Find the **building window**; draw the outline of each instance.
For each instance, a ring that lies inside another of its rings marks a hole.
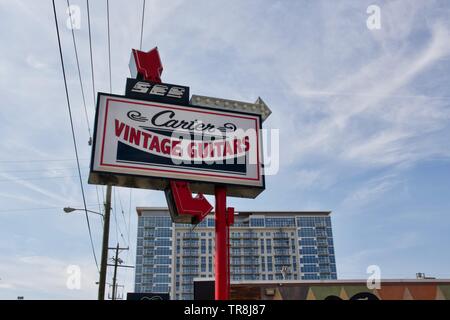
[[[296,219],[292,218],[283,217],[285,218],[280,217],[278,218],[271,217],[273,218],[266,218],[265,221],[265,226],[268,227],[273,227],[277,228],[286,227],[291,227],[295,226],[295,220]]]
[[[206,254],[206,239],[201,239],[201,252],[202,254]]]
[[[301,268],[301,272],[306,273],[311,272],[315,272],[315,273],[319,272],[319,268],[316,266],[318,265],[306,264],[302,267]]]
[[[201,272],[206,272],[206,257],[201,257]]]
[[[267,257],[267,268],[268,272],[272,272],[273,270],[273,264],[272,257]]]
[[[317,245],[316,240],[315,238],[305,238],[305,237],[299,240],[299,245],[302,246],[315,246]]]
[[[250,227],[264,227],[265,225],[265,219],[263,218],[250,218]]]
[[[315,247],[308,246],[300,248],[300,253],[303,255],[316,255],[317,253],[317,248]]]
[[[172,253],[171,249],[168,247],[157,247],[155,250],[155,255],[171,255]]]
[[[302,238],[305,237],[316,237],[315,230],[314,228],[301,228],[298,232],[298,236]]]
[[[172,233],[171,229],[169,228],[158,228],[156,229],[155,230],[155,237],[171,237]]]
[[[267,253],[270,254],[272,253],[272,244],[271,239],[267,239],[266,241],[266,245]]]
[[[305,255],[301,258],[301,262],[304,263],[308,264],[308,263],[312,264],[316,264],[318,263],[318,259],[317,256],[313,255]]]

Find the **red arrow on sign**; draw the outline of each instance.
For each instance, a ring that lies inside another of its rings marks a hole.
[[[199,223],[211,212],[213,208],[211,205],[203,195],[204,194],[199,194],[194,198],[187,182],[181,181],[170,181],[170,187],[172,194],[173,198],[172,200],[168,199],[169,201],[173,201],[176,207],[177,215],[188,215],[192,216],[192,223],[195,224]]]
[[[161,76],[163,69],[162,63],[159,54],[157,47],[156,47],[147,52],[140,51],[136,49],[132,49],[132,52],[129,66],[132,77],[145,80],[156,83],[161,83]]]

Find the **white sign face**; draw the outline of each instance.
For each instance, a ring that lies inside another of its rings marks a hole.
[[[260,192],[265,187],[262,169],[262,150],[260,132],[261,121],[260,116],[249,114],[214,110],[201,107],[172,105],[157,102],[141,101],[113,95],[99,94],[96,119],[95,137],[92,157],[90,183],[103,183],[95,180],[94,175],[103,173],[162,179],[174,179],[213,184],[224,184],[233,186],[260,188]],[[160,181],[154,186],[150,183],[147,188],[161,189],[165,184]],[[252,197],[244,193],[239,196]]]

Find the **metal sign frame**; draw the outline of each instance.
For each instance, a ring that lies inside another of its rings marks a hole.
[[[258,170],[258,185],[245,185],[233,182],[221,182],[208,180],[201,178],[192,178],[197,175],[194,173],[183,173],[183,177],[177,176],[161,177],[132,173],[95,170],[94,165],[95,156],[99,152],[98,147],[98,138],[104,134],[98,132],[100,103],[103,103],[103,97],[119,100],[120,99],[131,103],[159,105],[162,107],[171,106],[171,104],[156,102],[144,101],[125,96],[98,92],[96,111],[91,159],[89,183],[94,184],[113,185],[125,187],[164,190],[169,186],[169,180],[172,179],[189,182],[192,191],[197,193],[214,194],[215,186],[220,185],[226,186],[228,195],[237,197],[254,198],[262,192],[265,188],[265,177],[263,171],[263,166],[262,137],[261,133],[262,125],[261,116],[252,113],[238,112],[230,110],[222,111],[212,108],[189,105],[184,106],[172,105],[178,108],[184,108],[188,111],[197,112],[201,113],[208,109],[214,113],[222,113],[223,115],[232,114],[238,116],[244,116],[257,119],[257,132],[256,137],[258,146],[257,149],[258,164],[256,165]],[[231,181],[238,180],[230,178]]]

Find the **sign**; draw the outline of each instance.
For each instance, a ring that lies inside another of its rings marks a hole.
[[[264,121],[269,117],[272,112],[263,100],[259,96],[255,103],[244,102],[240,101],[233,100],[220,98],[196,95],[192,95],[190,103],[196,106],[202,106],[215,109],[226,110],[230,110],[243,112],[261,115],[262,122]]]
[[[150,101],[154,101],[172,104],[185,105],[189,105],[189,87],[177,85],[162,83],[153,83],[141,80],[129,78],[128,77],[126,85],[126,97]]]
[[[194,300],[214,300],[215,294],[215,283],[214,279],[200,278],[194,278],[193,283],[194,281]]]
[[[170,295],[167,293],[127,293],[127,300],[139,300],[143,301],[148,300],[154,301],[155,300],[170,300]]]
[[[139,50],[133,49],[130,58],[129,66],[132,78],[134,78],[151,81],[157,83],[161,83],[161,76],[163,69],[157,46],[148,52],[144,52]]]
[[[227,194],[231,196],[254,198],[265,189],[262,166],[261,121],[260,115],[240,112],[226,111],[188,105],[184,106],[166,103],[137,100],[120,96],[100,93],[98,97],[91,168],[89,183],[164,190],[169,186],[169,179],[184,180],[191,182],[191,191],[214,194],[214,184],[223,184],[227,186]]]

